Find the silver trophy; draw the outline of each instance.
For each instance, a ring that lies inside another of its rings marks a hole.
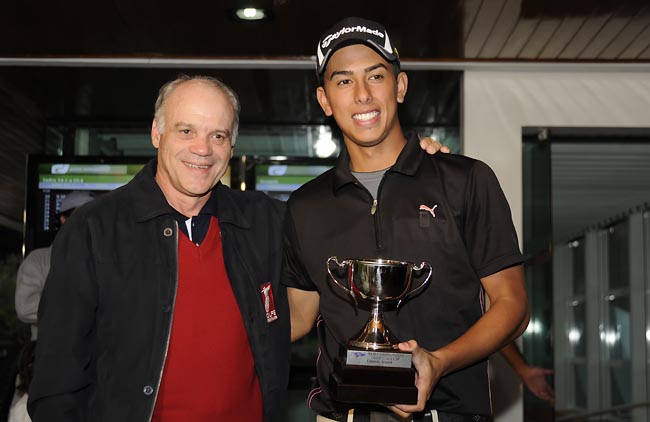
[[[419,266],[409,262],[381,259],[348,259],[341,262],[334,256],[327,259],[327,270],[332,280],[352,297],[357,304],[357,298],[371,302],[372,307],[370,316],[365,326],[356,338],[349,341],[350,346],[367,350],[395,350],[399,341],[388,329],[383,319],[383,304],[397,301],[399,306],[404,298],[417,292],[428,284],[432,271],[431,265],[423,261]],[[411,289],[413,272],[420,272],[426,268],[428,272],[426,278],[418,287]],[[333,263],[340,269],[347,269],[347,275],[345,285],[331,271]]]
[[[417,402],[417,389],[414,385],[415,372],[411,364],[411,353],[398,350],[399,339],[390,332],[383,319],[383,305],[389,303],[398,301],[397,308],[401,305],[403,299],[419,291],[427,285],[431,277],[432,269],[431,265],[425,262],[418,265],[408,262],[383,259],[348,259],[340,261],[334,256],[327,259],[327,270],[330,277],[338,286],[349,293],[358,307],[357,298],[369,302],[372,306],[369,319],[358,335],[349,340],[340,357],[335,362],[335,369],[329,383],[334,399],[342,402],[398,404],[413,404]],[[426,278],[417,287],[413,288],[412,281],[414,273],[426,274]],[[345,280],[340,280],[336,274],[345,275]]]

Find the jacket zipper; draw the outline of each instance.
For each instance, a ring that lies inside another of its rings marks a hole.
[[[151,422],[157,399],[161,382],[166,361],[171,334],[171,330],[173,322],[178,285],[178,268],[179,264],[178,259],[178,235],[179,231],[178,222],[174,221],[175,228],[174,241],[174,249],[176,268],[172,305],[169,324],[168,327],[168,331],[165,343],[165,349],[163,359],[158,378],[155,390],[155,394],[148,419],[148,422]]]

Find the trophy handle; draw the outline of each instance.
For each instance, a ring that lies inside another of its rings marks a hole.
[[[332,263],[335,263],[339,269],[345,268],[349,263],[349,261],[345,260],[341,263],[335,255],[327,259],[327,271],[330,277],[335,283],[338,286],[348,293],[353,299],[356,307],[358,304],[355,295],[351,288],[349,288],[343,285],[331,271],[331,267]]]
[[[412,270],[417,272],[422,270],[427,267],[428,267],[428,273],[424,281],[416,288],[410,291],[406,296],[408,296],[418,291],[427,285],[429,281],[432,274],[432,267],[429,263],[425,262],[423,262],[418,266],[414,266]]]
[[[399,309],[402,302],[405,298],[417,292],[427,285],[429,281],[432,274],[432,267],[428,262],[423,262],[417,266],[413,266],[413,271],[420,271],[428,267],[428,273],[424,281],[416,288],[405,294],[403,298],[400,299],[397,305],[397,309]]]

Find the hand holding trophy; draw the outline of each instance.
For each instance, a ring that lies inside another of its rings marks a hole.
[[[397,302],[399,307],[403,299],[417,292],[428,284],[432,273],[431,265],[423,261],[420,265],[402,261],[382,259],[347,259],[339,262],[337,257],[330,257],[327,261],[327,271],[335,284],[350,294],[357,305],[357,298],[369,302],[372,306],[369,319],[358,335],[348,341],[347,346],[335,362],[335,368],[330,381],[330,389],[335,400],[342,402],[358,403],[411,404],[417,403],[417,389],[415,385],[415,371],[412,366],[410,353],[399,351],[397,346],[400,341],[388,328],[383,319],[383,304]],[[412,288],[412,273],[426,273],[426,277],[418,287]],[[336,273],[340,274],[347,268],[345,281],[339,280]]]

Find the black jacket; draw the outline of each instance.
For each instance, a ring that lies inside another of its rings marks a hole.
[[[127,185],[101,197],[78,210],[58,234],[53,249],[52,264],[39,309],[39,335],[33,379],[29,396],[29,411],[34,421],[146,422],[151,418],[166,356],[177,285],[177,264],[178,226],[172,215],[172,210],[155,181],[156,160],[153,160]],[[283,205],[261,193],[234,191],[218,183],[212,194],[217,196],[217,216],[222,234],[224,259],[229,278],[247,331],[263,397],[265,419],[269,421],[282,404],[287,385],[290,355],[289,315],[285,289],[279,285],[282,248],[281,227]],[[267,322],[260,286],[271,281],[278,318],[271,323]]]

